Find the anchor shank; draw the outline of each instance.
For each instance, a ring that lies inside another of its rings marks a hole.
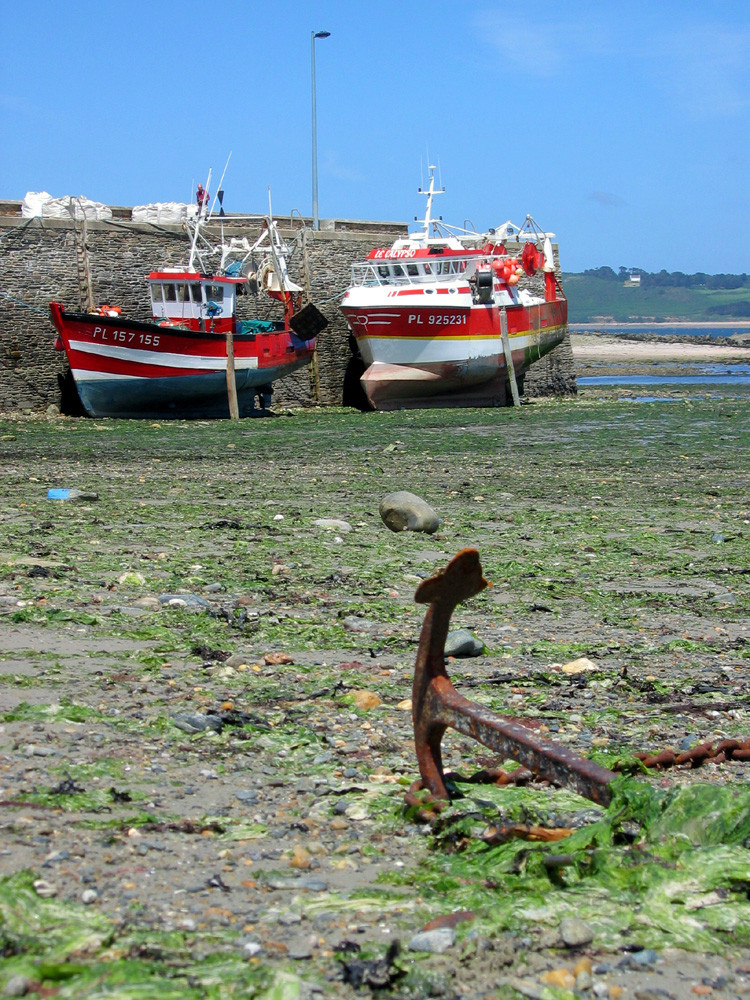
[[[416,752],[423,785],[435,798],[449,800],[443,774],[441,741],[446,729],[452,728],[498,752],[503,760],[511,759],[523,765],[539,777],[555,784],[569,787],[590,800],[606,806],[611,800],[610,783],[615,776],[613,772],[573,753],[565,747],[540,737],[525,727],[464,698],[453,687],[445,667],[445,644],[453,611],[458,603],[481,592],[489,584],[483,579],[477,550],[463,549],[441,573],[419,585],[414,599],[428,605],[420,637],[412,691],[412,710]]]
[[[443,731],[449,727],[479,742],[498,753],[501,760],[513,760],[525,766],[540,778],[556,785],[568,787],[590,800],[602,805],[608,805],[611,799],[609,784],[616,775],[611,771],[574,753],[564,746],[541,737],[521,724],[501,717],[490,710],[468,700],[459,694],[448,680],[448,684],[431,685],[429,702],[431,723],[443,725]]]

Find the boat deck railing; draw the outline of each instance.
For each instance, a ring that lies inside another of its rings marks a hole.
[[[429,284],[464,281],[475,271],[477,264],[490,263],[491,257],[484,258],[478,257],[470,261],[462,260],[433,260],[405,261],[393,260],[356,263],[352,267],[352,286],[398,285],[407,286],[411,285],[420,286]]]

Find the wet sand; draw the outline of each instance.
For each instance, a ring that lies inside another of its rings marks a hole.
[[[716,363],[750,362],[750,349],[745,347],[684,342],[655,343],[649,340],[624,339],[614,335],[579,334],[574,332],[570,338],[575,362],[611,362],[621,365],[630,361],[637,364],[660,362],[692,363],[697,362]]]

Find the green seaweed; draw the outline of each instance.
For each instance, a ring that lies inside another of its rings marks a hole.
[[[467,797],[456,801],[436,825],[435,851],[414,871],[402,876],[387,876],[395,884],[412,884],[424,894],[449,894],[454,907],[474,910],[483,925],[495,932],[541,925],[556,926],[564,916],[579,916],[591,924],[599,947],[617,949],[625,938],[644,947],[677,947],[695,951],[720,952],[729,944],[750,944],[750,904],[746,892],[750,881],[750,852],[744,845],[750,834],[750,786],[720,787],[698,784],[664,792],[624,776],[615,781],[612,804],[595,820],[585,823],[565,838],[551,843],[533,843],[515,838],[491,847],[477,837],[480,826],[497,817],[497,790],[460,786]],[[516,788],[513,802],[505,799],[500,820],[555,822],[576,817],[568,811],[578,797],[568,793],[555,793],[556,816],[535,808],[533,792]],[[475,835],[459,850],[446,854],[446,829],[461,836],[447,838],[454,844],[467,834]],[[638,830],[634,840],[622,833],[625,827]],[[579,814],[586,804],[578,798]],[[564,857],[558,866],[553,856]]]

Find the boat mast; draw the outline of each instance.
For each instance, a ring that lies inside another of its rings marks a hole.
[[[445,188],[435,190],[434,184],[436,165],[428,165],[429,175],[429,189],[425,192],[420,187],[419,192],[426,195],[427,201],[424,220],[423,221],[423,235],[426,240],[430,235],[430,228],[432,225],[432,219],[431,214],[433,198],[435,194],[444,193]]]

